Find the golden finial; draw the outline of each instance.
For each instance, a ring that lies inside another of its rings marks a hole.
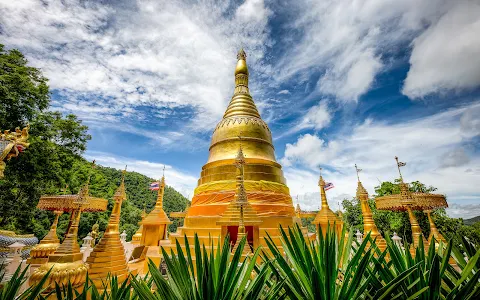
[[[355,164],[355,166],[357,177],[359,183],[360,181],[359,176],[359,172],[363,171],[361,170],[363,169],[359,169],[357,166],[357,164]]]
[[[237,75],[245,77],[244,80],[236,81],[236,85],[240,84],[248,87],[248,69],[246,61],[246,56],[247,56],[243,48],[238,52],[237,57],[237,65],[235,71],[235,75]],[[243,74],[244,75],[239,75],[239,74]]]
[[[246,60],[246,56],[247,56],[245,51],[244,51],[243,47],[242,47],[237,54],[237,60]]]
[[[325,181],[323,179],[321,172],[323,168],[321,167],[319,167],[319,175],[320,173],[319,179],[318,186],[323,187],[325,186]]]
[[[397,167],[399,172],[400,178],[400,179],[403,183],[403,178],[401,172],[400,167],[402,167],[406,165],[406,163],[402,162],[399,161],[397,156],[395,156],[395,159],[397,163]]]

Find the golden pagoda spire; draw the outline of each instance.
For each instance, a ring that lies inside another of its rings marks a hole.
[[[342,231],[343,222],[330,208],[327,199],[325,189],[326,184],[320,172],[319,180],[318,184],[320,188],[321,202],[321,208],[312,223],[317,225],[317,229],[321,229],[324,236],[327,230],[327,226],[334,227],[339,237]],[[321,173],[322,168],[320,168]]]
[[[237,64],[235,70],[235,85],[234,94],[228,107],[224,115],[224,119],[229,117],[238,116],[249,116],[253,117],[260,118],[257,108],[250,94],[248,84],[249,75],[248,68],[246,60],[246,53],[242,48],[237,55]]]
[[[119,228],[122,202],[127,199],[125,190],[124,179],[127,167],[122,172],[121,182],[114,195],[114,206],[112,210],[109,222],[102,238],[93,250],[93,251],[87,259],[87,263],[89,266],[89,275],[98,289],[103,289],[104,287],[102,281],[104,281],[108,274],[117,276],[119,283],[123,282],[128,276],[128,269],[124,252],[124,248],[121,242]]]
[[[381,235],[377,227],[374,222],[372,212],[370,207],[368,203],[368,192],[363,186],[361,182],[359,177],[359,173],[363,169],[359,169],[355,163],[356,175],[357,173],[358,184],[356,194],[357,198],[360,203],[363,217],[364,229],[364,236],[370,232],[370,236],[372,239],[376,239],[375,243],[381,251],[385,250],[387,245],[385,239]]]

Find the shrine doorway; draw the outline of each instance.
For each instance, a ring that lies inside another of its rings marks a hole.
[[[256,228],[253,228],[257,226],[245,226],[245,230],[247,237],[247,242],[251,249],[255,249],[254,240],[254,236],[255,229],[258,231],[258,227]],[[235,244],[237,240],[238,234],[238,226],[227,226],[227,234],[229,235],[230,239],[230,245],[232,248]]]

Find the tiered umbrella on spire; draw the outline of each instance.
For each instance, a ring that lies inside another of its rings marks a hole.
[[[433,221],[430,216],[429,210],[437,208],[447,207],[448,206],[445,195],[425,193],[413,193],[409,191],[408,184],[404,183],[400,168],[407,164],[398,161],[398,157],[395,157],[400,177],[400,194],[382,196],[375,199],[377,208],[381,210],[407,211],[411,225],[414,248],[410,249],[413,251],[418,246],[420,239],[423,239],[424,244],[428,244],[427,240],[424,237],[418,222],[413,212],[414,210],[427,211],[429,217],[431,228],[431,235],[435,236],[436,232],[437,234],[436,240],[444,238],[438,232]]]
[[[74,288],[82,286],[85,282],[87,270],[87,265],[82,261],[83,255],[77,242],[78,234],[78,227],[82,210],[92,212],[106,210],[107,204],[107,200],[89,196],[89,190],[90,174],[86,183],[76,195],[42,196],[38,205],[38,208],[55,211],[60,210],[67,211],[72,213],[71,224],[69,228],[64,241],[53,254],[49,255],[48,262],[40,266],[31,276],[29,282],[31,285],[40,282],[50,269],[51,271],[45,284],[49,289],[54,289],[56,281],[59,285],[71,283]]]

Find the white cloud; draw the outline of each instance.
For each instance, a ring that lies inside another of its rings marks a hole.
[[[465,150],[461,147],[450,150],[441,156],[440,163],[442,167],[452,167],[461,166],[466,164],[471,160]]]
[[[301,135],[295,143],[286,146],[284,157],[279,161],[287,167],[285,171],[292,195],[315,191],[317,180],[311,179],[319,175],[314,170],[320,165],[326,169],[324,177],[335,184],[335,188],[330,191],[331,197],[347,194],[354,195],[356,190],[355,163],[364,170],[361,174],[362,180],[371,194],[379,181],[393,180],[399,176],[395,167],[394,156],[399,156],[401,160],[407,162],[407,166],[401,170],[407,180],[418,180],[438,188],[438,192],[446,194],[451,202],[462,203],[480,201],[477,184],[480,179],[480,157],[469,157],[467,152],[459,151],[463,144],[471,142],[474,137],[471,133],[464,131],[461,120],[471,111],[477,110],[480,105],[478,102],[466,107],[453,109],[427,117],[396,124],[388,124],[369,121],[355,127],[352,132],[336,136],[328,142],[316,135],[310,134]],[[307,185],[311,188],[300,188]],[[293,172],[291,176],[287,172]]]
[[[89,160],[95,159],[97,163],[103,166],[119,169],[124,169],[126,164],[128,167],[128,171],[134,171],[155,179],[161,178],[164,165],[165,167],[165,176],[166,184],[174,188],[185,196],[193,197],[193,191],[196,186],[197,180],[195,177],[170,165],[160,163],[134,159],[125,157],[115,156],[109,153],[93,151],[87,151],[84,157]]]
[[[459,1],[457,5],[440,18],[438,22],[429,28],[413,41],[413,48],[410,60],[411,66],[404,84],[403,93],[411,98],[422,97],[431,93],[475,87],[480,85],[480,40],[478,36],[480,29],[480,3],[476,1]]]
[[[282,90],[277,93],[279,94],[290,94],[289,90]]]
[[[307,112],[296,124],[279,136],[275,137],[277,139],[287,136],[305,129],[309,129],[320,130],[326,128],[330,124],[332,117],[332,113],[328,106],[328,101],[324,100],[317,105],[310,108]]]
[[[420,34],[428,38],[419,37],[412,56],[412,84],[434,84],[436,80],[461,75],[465,83],[467,74],[474,75],[468,81],[472,84],[478,84],[478,60],[480,55],[471,56],[478,51],[478,39],[473,38],[478,30],[478,22],[473,25],[473,20],[480,15],[476,9],[468,13],[466,19],[451,25],[448,29],[438,25],[446,22],[437,22],[446,13],[461,18],[462,11],[458,8],[468,1],[428,0],[423,1],[411,0],[358,1],[352,0],[329,0],[325,1],[303,0],[288,9],[296,12],[296,18],[292,19],[291,26],[296,34],[301,33],[302,39],[293,45],[279,62],[278,70],[282,70],[279,81],[294,75],[320,71],[324,72],[317,83],[318,91],[336,96],[337,100],[348,101],[355,101],[372,87],[376,75],[391,64],[387,58],[385,62],[383,56],[396,52],[398,47],[407,43]],[[469,56],[472,63],[469,70],[455,65],[458,60],[464,67]],[[426,61],[432,68],[427,69],[416,61]],[[451,66],[455,69],[451,74],[446,74]],[[434,72],[441,69],[437,74],[426,74],[421,72]],[[423,34],[421,33],[432,24],[435,24]],[[430,57],[425,57],[424,52],[431,53]],[[413,74],[424,76],[419,80]],[[470,1],[470,6],[476,5],[474,1]],[[467,55],[460,59],[461,54]],[[450,55],[455,55],[451,60]]]
[[[455,204],[450,204],[448,208],[446,210],[449,216],[456,218],[460,218],[467,219],[475,217],[480,216],[480,204],[467,204],[465,205],[459,204],[453,203]]]
[[[180,1],[158,1],[138,0],[127,4],[81,1],[25,0],[25,1],[0,1],[0,35],[5,45],[21,49],[33,65],[42,69],[49,81],[51,88],[61,91],[63,96],[60,105],[71,103],[83,105],[88,101],[103,102],[108,111],[90,110],[90,114],[98,118],[110,114],[120,114],[129,108],[141,106],[172,107],[186,106],[194,109],[202,121],[190,127],[196,130],[210,129],[221,116],[233,91],[233,71],[236,51],[242,46],[248,51],[250,67],[264,70],[259,62],[263,57],[268,37],[267,21],[271,14],[262,1],[247,1],[235,9],[235,3],[226,2],[204,1],[197,3],[184,3]],[[137,110],[134,114],[142,114]]]

